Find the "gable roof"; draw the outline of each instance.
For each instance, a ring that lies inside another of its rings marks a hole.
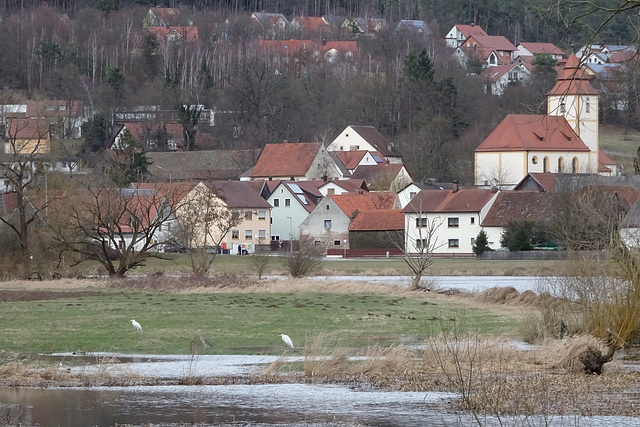
[[[497,196],[495,200],[481,224],[482,227],[504,227],[513,221],[528,221],[540,224],[546,223],[553,220],[559,212],[559,205],[557,202],[558,195],[554,193],[534,191],[501,191]]]
[[[504,64],[506,65],[501,65],[489,67],[482,71],[478,77],[482,81],[495,83],[502,77],[507,74],[515,68],[519,68],[521,67],[525,70],[529,71],[524,65],[516,64]]]
[[[350,125],[350,128],[371,145],[385,157],[394,157],[399,155],[395,151],[393,146],[375,127],[371,126]]]
[[[318,189],[318,181],[279,181],[279,185],[286,187],[289,192],[295,196],[298,203],[305,208],[308,212],[312,212],[315,208],[318,202],[323,196]],[[276,191],[277,187],[270,193],[272,194]]]
[[[397,209],[387,209],[383,210],[375,210],[369,211],[367,210],[361,211],[359,209],[358,213],[349,225],[348,230],[351,231],[380,231],[403,230],[405,226],[405,218],[403,212]]]
[[[563,116],[533,115],[509,114],[474,151],[479,152],[512,151],[554,151],[589,152],[590,150],[575,132]]]
[[[535,55],[540,54],[563,55],[564,54],[562,50],[558,48],[555,44],[551,43],[535,42],[522,42],[518,45]]]
[[[199,37],[198,31],[198,27],[192,26],[169,26],[165,27],[148,27],[147,30],[151,33],[155,35],[158,40],[164,41],[168,41],[169,35],[174,34],[178,38],[183,41],[190,42],[197,41]]]
[[[131,135],[136,141],[141,142],[145,141],[149,136],[161,130],[166,130],[167,134],[172,137],[178,142],[182,137],[183,131],[182,125],[178,123],[169,123],[163,124],[155,122],[125,122],[123,127],[127,129],[131,134]]]
[[[599,171],[605,172],[609,172],[612,170],[607,166],[612,166],[616,165],[616,161],[615,163],[602,149],[598,149],[598,153]]]
[[[181,18],[179,9],[175,8],[151,7],[150,10],[156,18],[157,21],[159,19],[163,21],[165,25],[172,26],[176,26],[181,24],[180,20]]]
[[[425,22],[421,20],[400,20],[396,26],[394,30],[394,34],[402,33],[409,34],[419,35],[424,36],[433,36],[433,32]]]
[[[503,36],[491,36],[484,34],[476,34],[469,37],[478,43],[481,47],[494,50],[507,51],[515,51],[516,47],[507,39]]]
[[[351,217],[354,211],[391,209],[396,198],[396,194],[391,192],[370,192],[372,193],[358,194],[350,194],[332,195],[328,196],[347,216]]]
[[[394,178],[398,176],[398,175],[405,166],[401,163],[389,163],[391,164],[381,163],[383,164],[371,165],[361,165],[356,168],[351,177],[353,179],[361,179],[370,184],[372,180],[382,177]]]
[[[318,189],[328,185],[335,185],[343,189],[348,192],[352,193],[356,193],[364,191],[369,191],[366,182],[362,179],[352,179],[340,180],[329,180],[325,182],[318,186]]]
[[[301,16],[295,16],[291,21],[291,26],[299,26],[303,31],[312,32],[316,32],[321,33],[327,31],[329,28],[329,23],[325,19],[321,17]]]
[[[479,212],[490,200],[496,193],[490,189],[460,189],[456,191],[444,190],[422,190],[408,203],[402,211],[404,213],[420,213],[475,212]]]
[[[216,181],[209,185],[210,188],[215,191],[222,197],[229,208],[257,208],[270,209],[271,205],[252,188],[247,182],[237,181]]]
[[[171,173],[171,180],[182,181],[187,180],[238,179],[241,174],[252,165],[259,154],[259,150],[207,150],[203,151],[165,152],[147,152],[146,156],[152,163],[150,170],[152,175],[169,178],[168,174]]]
[[[555,192],[556,186],[556,182],[557,174],[553,173],[533,173],[529,172],[512,190],[521,190],[525,185],[529,181],[533,181],[539,190],[537,191],[551,192]]]
[[[47,119],[37,118],[14,118],[9,121],[9,128],[7,134],[8,139],[21,139],[38,141],[36,140],[48,140],[50,137],[50,123]]]
[[[352,170],[356,168],[368,152],[364,150],[353,150],[349,151],[336,151],[335,153],[336,157],[340,160],[347,169]]]
[[[459,25],[455,25],[455,28],[466,37],[473,36],[479,36],[486,35],[486,33],[480,26],[474,25],[465,25],[457,24]]]
[[[309,171],[320,148],[314,143],[301,143],[297,142],[292,143],[266,144],[254,168],[250,174],[250,177],[290,177],[303,176]]]

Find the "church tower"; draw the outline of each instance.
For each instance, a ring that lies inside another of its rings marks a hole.
[[[592,77],[581,67],[578,58],[574,55],[570,55],[564,68],[559,74],[556,84],[549,92],[547,96],[547,107],[548,115],[555,116],[563,116],[581,139],[590,149],[589,162],[585,169],[579,172],[586,173],[598,173],[599,135],[599,115],[598,111],[599,93],[592,85],[590,81]]]

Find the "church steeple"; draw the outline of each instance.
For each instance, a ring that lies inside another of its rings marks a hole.
[[[590,148],[589,169],[581,172],[598,172],[599,133],[598,128],[599,119],[598,112],[599,93],[591,83],[592,76],[584,69],[575,55],[570,55],[564,68],[559,74],[556,84],[547,94],[548,115],[563,116],[586,145]]]

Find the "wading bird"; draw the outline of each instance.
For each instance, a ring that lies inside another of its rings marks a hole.
[[[141,326],[136,320],[132,319],[131,322],[133,326],[137,332],[142,332],[142,328]]]
[[[201,330],[199,328],[198,330],[199,338],[202,343],[204,347],[212,347],[212,345],[208,339],[203,335]]]
[[[292,348],[293,350],[294,346],[291,339],[288,335],[284,334],[281,334],[281,337],[285,344],[291,348]]]

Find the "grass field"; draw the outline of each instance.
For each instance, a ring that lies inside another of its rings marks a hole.
[[[29,295],[23,290],[3,289],[0,304],[0,349],[24,353],[59,352],[94,352],[98,351],[155,354],[191,354],[193,342],[199,345],[197,330],[201,330],[214,346],[207,353],[232,354],[281,354],[285,349],[279,335],[286,332],[299,348],[319,337],[330,347],[350,348],[353,354],[366,346],[401,344],[419,344],[427,337],[440,331],[455,328],[489,334],[516,334],[522,310],[487,307],[458,298],[397,289],[384,285],[362,285],[349,289],[350,284],[334,284],[329,288],[310,281],[301,288],[290,281],[280,281],[278,289],[245,291],[198,289],[186,291],[144,290],[129,288],[88,288],[70,291],[46,291]],[[136,333],[130,322],[134,318],[143,326],[143,333]],[[290,293],[286,291],[289,286],[295,286]]]
[[[633,158],[637,155],[637,151],[640,146],[640,132],[630,128],[626,130],[621,127],[601,125],[599,135],[599,147],[613,160],[624,166],[626,174],[634,174]]]
[[[543,276],[555,274],[562,261],[518,260],[511,261],[493,260],[479,260],[472,258],[448,258],[435,258],[433,264],[428,271],[428,275],[437,276],[460,276],[464,275],[495,276]],[[355,259],[327,258],[323,263],[321,269],[314,274],[321,275],[398,275],[407,276],[411,274],[405,262],[398,258],[367,259],[363,258]],[[167,274],[190,274],[188,255],[184,254],[166,254],[168,259],[149,258],[144,265],[131,270],[130,275],[141,274],[151,274],[161,272]],[[216,257],[213,265],[212,274],[235,274],[256,276],[257,272],[251,261],[251,257],[234,255],[222,255]],[[271,256],[264,275],[287,275],[286,270],[283,265],[281,257],[277,256]],[[73,269],[70,273],[76,270],[79,274],[94,273],[105,273],[97,263],[86,263]]]

